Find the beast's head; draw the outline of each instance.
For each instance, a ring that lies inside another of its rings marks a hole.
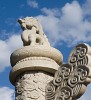
[[[38,20],[32,17],[27,17],[23,19],[19,19],[18,21],[20,24],[22,29],[25,30],[29,30],[27,29],[31,30],[33,26],[34,28],[35,26],[36,30],[39,30],[39,25],[40,27]]]

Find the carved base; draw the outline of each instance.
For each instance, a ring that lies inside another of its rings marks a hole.
[[[32,71],[28,71],[26,72],[25,72],[19,75],[16,80],[15,86],[16,88],[15,89],[16,91],[15,100],[45,100],[45,87],[47,84],[48,83],[53,79],[53,75],[49,73],[46,73],[42,71],[34,71],[30,72]]]

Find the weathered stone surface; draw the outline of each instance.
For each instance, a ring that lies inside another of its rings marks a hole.
[[[62,64],[56,72],[53,80],[48,83],[46,87],[46,100],[75,100],[81,96],[83,95],[83,94],[86,90],[87,85],[91,82],[91,60],[90,62],[91,56],[91,47],[89,45],[85,44],[79,44],[81,45],[77,45],[72,51],[69,57],[68,62],[67,64]]]
[[[42,70],[40,71],[51,73],[53,76],[56,70],[58,70],[59,66],[55,61],[49,58],[45,57],[28,57],[26,58],[21,60],[14,65],[10,74],[10,80],[12,84],[15,84],[15,78],[16,80],[17,76],[19,76],[19,74],[23,73],[21,72],[29,71],[30,69],[31,73],[33,71],[38,71]]]
[[[59,64],[61,64],[63,59],[61,52],[56,49],[52,47],[43,46],[39,45],[35,46],[25,46],[15,51],[11,54],[11,65],[13,66],[18,62],[26,58],[31,57],[45,57],[50,58],[57,62]]]
[[[25,72],[21,74],[17,77],[15,85],[16,87],[16,100],[45,100],[45,87],[49,81],[50,82],[53,78],[53,75],[50,74],[42,71],[28,71],[26,72]]]

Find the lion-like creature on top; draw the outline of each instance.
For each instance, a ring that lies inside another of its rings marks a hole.
[[[23,43],[24,46],[33,45],[48,45],[49,46],[50,45],[46,36],[43,31],[42,27],[38,20],[38,19],[31,17],[27,17],[23,19],[19,19],[18,21],[21,26],[21,27],[23,30],[22,34],[21,35],[21,36]]]

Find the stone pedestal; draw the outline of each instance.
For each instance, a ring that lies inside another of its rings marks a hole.
[[[63,58],[61,52],[50,46],[50,45],[47,39],[42,30],[40,25],[37,20],[30,17],[26,17],[28,18],[22,19],[24,20],[20,19],[19,22],[20,23],[23,30],[22,37],[24,47],[21,48],[15,51],[11,54],[11,61],[12,69],[10,73],[10,79],[11,83],[15,86],[15,99],[18,100],[45,100],[45,86],[53,79],[54,75],[54,73],[58,70],[59,66],[62,62]]]

